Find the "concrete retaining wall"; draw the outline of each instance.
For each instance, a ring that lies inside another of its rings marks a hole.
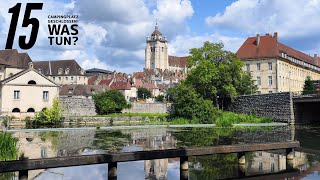
[[[273,119],[273,120],[277,122],[294,123],[294,114],[293,107],[292,94],[288,93],[276,93],[256,95],[248,95],[239,97],[233,102],[229,108],[230,111],[238,113],[249,114],[255,114],[260,117],[269,117]]]
[[[91,99],[80,97],[61,97],[59,98],[64,111],[64,116],[94,116],[97,114],[96,111],[94,101]]]
[[[125,109],[121,112],[126,113],[168,113],[171,109],[171,104],[169,103],[140,103],[134,102],[136,103],[131,103],[132,105],[131,109]]]

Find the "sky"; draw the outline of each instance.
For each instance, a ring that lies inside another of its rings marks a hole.
[[[40,27],[36,44],[30,50],[20,50],[18,44],[18,36],[30,34],[31,28],[21,28],[23,13],[20,14],[16,36],[13,47],[20,52],[27,52],[34,61],[74,59],[85,69],[94,68],[99,68],[129,73],[142,71],[144,65],[145,45],[146,37],[152,33],[157,19],[159,28],[163,35],[168,37],[169,45],[169,54],[177,56],[187,56],[191,48],[201,47],[206,40],[215,43],[222,42],[227,50],[236,52],[247,37],[269,33],[278,32],[279,41],[291,47],[311,55],[320,53],[320,0],[200,0],[89,0],[31,0],[27,1],[19,0],[0,0],[0,49],[5,49],[11,17],[7,10],[19,2],[23,3],[21,12],[24,12],[25,2],[43,2],[43,9],[39,11],[32,11],[31,16],[39,19]],[[48,29],[47,16],[57,14],[79,14],[79,39],[76,46],[50,46],[48,38],[49,34]]]

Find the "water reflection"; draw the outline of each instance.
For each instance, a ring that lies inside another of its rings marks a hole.
[[[30,159],[67,156],[77,155],[94,154],[109,152],[125,151],[125,152],[146,150],[169,149],[188,146],[189,147],[222,145],[264,142],[287,141],[292,140],[295,136],[296,140],[304,141],[298,137],[308,138],[307,148],[310,149],[317,146],[320,136],[313,136],[320,133],[319,129],[313,127],[310,132],[303,128],[298,128],[294,131],[288,126],[283,127],[253,128],[163,128],[138,129],[116,130],[85,130],[50,132],[15,132],[11,134],[18,139],[17,146],[20,152]],[[190,157],[189,161],[190,170],[189,179],[216,179],[235,178],[244,176],[282,172],[289,168],[298,170],[301,172],[306,172],[314,167],[320,159],[320,157],[310,154],[305,153],[302,148],[302,152],[296,151],[288,156],[288,160],[283,152],[260,152],[246,153],[244,165],[239,166],[237,154],[220,155],[197,157]],[[179,179],[179,158],[173,159],[166,159],[119,163],[118,166],[118,179]],[[29,171],[29,179],[107,179],[107,164],[95,165],[77,167],[59,168],[44,170]],[[310,175],[318,169],[314,169],[303,177]],[[311,146],[313,142],[316,146]]]

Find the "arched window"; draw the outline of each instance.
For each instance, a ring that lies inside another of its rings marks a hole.
[[[11,111],[15,113],[20,112],[20,109],[19,108],[15,108]]]
[[[29,112],[34,112],[36,111],[32,108],[30,108],[26,111]]]
[[[36,85],[36,82],[33,80],[31,80],[27,83],[29,84]]]

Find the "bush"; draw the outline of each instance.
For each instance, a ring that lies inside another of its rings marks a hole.
[[[37,114],[35,118],[34,124],[49,125],[56,124],[60,122],[61,122],[62,114],[63,112],[58,98],[55,98],[53,101],[53,103],[52,108],[47,108],[38,113]]]
[[[155,97],[155,101],[159,102],[163,102],[164,98],[164,95],[159,95]]]
[[[93,95],[93,99],[96,107],[97,113],[101,115],[105,114],[114,113],[118,113],[122,111],[122,110],[126,108],[130,108],[132,106],[129,104],[127,104],[125,97],[121,92],[115,90],[111,90],[105,92]]]
[[[257,115],[251,114],[252,115],[237,114],[230,112],[222,112],[219,114],[221,114],[215,121],[216,125],[218,126],[225,127],[229,127],[233,125],[233,124],[250,123],[271,123],[272,121],[272,119],[263,117],[262,118],[255,116]]]
[[[147,99],[152,97],[152,93],[147,89],[145,88],[138,88],[137,93],[138,98],[141,99]]]
[[[16,140],[10,133],[0,133],[0,161],[16,160],[18,154],[18,150],[16,146],[17,142],[17,138]]]
[[[174,94],[173,105],[174,109],[170,112],[172,117],[176,118],[177,117],[182,118],[189,119],[189,121],[194,120],[204,124],[212,123],[217,116],[218,114],[217,108],[213,106],[212,101],[208,100],[204,100],[200,95],[196,93],[195,89],[191,86],[182,83],[175,88]]]

